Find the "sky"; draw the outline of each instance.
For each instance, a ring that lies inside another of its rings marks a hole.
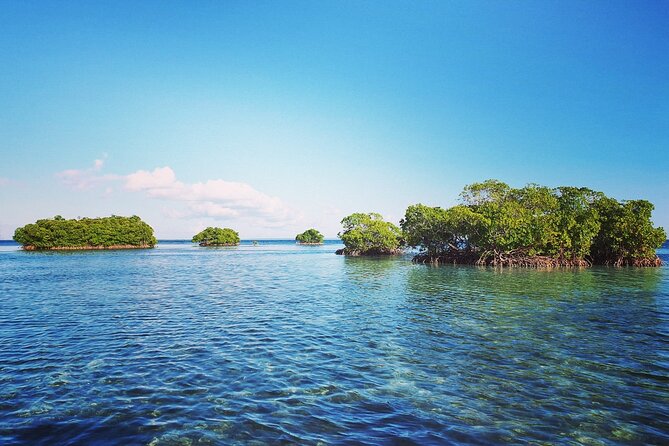
[[[58,214],[68,218],[139,214],[162,239],[188,238],[208,226],[232,227],[244,238],[290,238],[312,226],[331,238],[338,234],[341,218],[353,212],[378,212],[397,224],[408,205],[418,203],[447,207],[458,203],[458,195],[465,185],[495,177],[517,188],[527,184],[587,186],[619,199],[647,199],[655,204],[654,222],[669,229],[669,1],[620,1],[194,1],[4,1],[0,10],[0,239],[10,239],[16,227]]]

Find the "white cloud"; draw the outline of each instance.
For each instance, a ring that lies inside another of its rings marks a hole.
[[[151,172],[140,170],[125,177],[125,186],[128,190],[137,191],[148,191],[149,195],[158,196],[163,195],[163,189],[180,188],[183,184],[176,181],[176,176],[172,169],[168,167],[164,167],[155,169]]]
[[[189,205],[191,209],[195,214],[200,215],[214,217],[239,217],[239,211],[208,201],[200,203],[196,202]]]
[[[270,226],[295,220],[296,212],[284,204],[279,198],[270,196],[255,189],[249,184],[218,179],[188,184],[177,180],[176,175],[170,167],[166,166],[149,171],[140,170],[125,177],[125,188],[130,191],[143,192],[149,197],[184,202],[189,209],[188,216],[223,218],[239,218],[248,217],[261,220],[266,225]]]
[[[92,168],[81,170],[68,170],[58,173],[57,177],[65,184],[76,189],[89,189],[102,183],[114,181],[119,182],[126,191],[141,193],[150,198],[160,199],[173,203],[171,207],[163,207],[163,214],[171,218],[208,218],[228,220],[245,220],[255,225],[266,227],[280,227],[297,223],[301,218],[301,214],[290,208],[282,200],[259,191],[245,183],[217,179],[193,183],[186,183],[178,180],[174,171],[168,166],[157,168],[151,171],[142,170],[126,175],[103,175],[98,172],[103,168],[104,160],[96,160]],[[181,204],[185,209],[175,209],[173,205]]]
[[[102,168],[104,164],[104,159],[96,159],[94,162],[92,167],[85,169],[70,169],[57,173],[56,177],[64,184],[75,189],[83,190],[90,189],[101,184],[102,183],[119,179],[119,176],[115,175],[101,175],[98,173]]]

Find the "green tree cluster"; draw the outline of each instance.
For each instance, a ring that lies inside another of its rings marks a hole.
[[[593,241],[590,254],[597,263],[624,265],[647,264],[656,258],[655,250],[664,243],[667,235],[662,227],[652,227],[651,216],[654,207],[650,202],[643,200],[631,200],[620,203],[613,199],[604,197],[595,204],[600,217],[601,228]]]
[[[238,233],[232,229],[228,228],[208,227],[194,236],[193,235],[192,242],[198,243],[202,246],[234,246],[240,244],[240,239]]]
[[[383,217],[377,213],[354,213],[344,218],[341,222],[343,226],[343,231],[338,234],[345,246],[339,253],[347,255],[389,255],[399,253],[402,245],[402,234],[400,229],[392,223],[384,221]]]
[[[409,206],[400,224],[407,245],[422,250],[416,260],[427,261],[449,261],[484,264],[540,266],[602,264],[652,266],[660,264],[654,250],[665,241],[666,235],[663,229],[653,227],[651,220],[653,205],[645,200],[619,201],[587,188],[564,187],[550,188],[534,184],[516,189],[496,179],[466,186],[460,196],[463,204],[447,209],[419,204]]]
[[[295,240],[301,244],[322,244],[324,240],[324,236],[317,230],[312,228],[307,230],[302,233],[297,235]]]
[[[60,216],[56,216],[52,219],[41,219],[34,223],[15,229],[14,240],[23,245],[24,248],[45,250],[50,249],[74,249],[124,247],[152,247],[158,242],[153,234],[153,229],[137,216],[128,217],[116,216],[101,218],[66,219]]]

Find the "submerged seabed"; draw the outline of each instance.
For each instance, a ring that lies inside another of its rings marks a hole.
[[[8,244],[0,248],[0,444],[186,445],[191,444],[497,444],[502,443],[665,444],[669,442],[669,268],[597,268],[578,270],[497,270],[464,266],[432,267],[412,264],[406,259],[346,258],[332,254],[339,245],[297,246],[290,242],[262,242],[260,246],[212,249],[185,243],[164,243],[154,250],[136,251],[49,253],[20,252]]]

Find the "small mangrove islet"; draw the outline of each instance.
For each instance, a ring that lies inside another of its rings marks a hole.
[[[418,204],[409,206],[400,223],[404,245],[420,251],[412,260],[421,263],[451,263],[500,266],[548,267],[601,265],[622,266],[660,266],[662,262],[655,252],[667,238],[663,228],[652,226],[651,215],[654,206],[646,200],[633,200],[619,201],[587,188],[567,187],[551,188],[534,184],[519,188],[514,188],[496,179],[466,186],[460,195],[461,204],[446,209]]]
[[[377,213],[354,213],[344,218],[341,222],[343,226],[343,231],[338,234],[345,247],[336,251],[336,254],[354,256],[396,255],[402,253],[402,232],[396,225],[385,221],[381,215]]]
[[[240,238],[238,233],[232,229],[228,228],[208,227],[194,236],[193,235],[192,242],[197,243],[201,246],[208,247],[238,246],[240,242]]]
[[[26,250],[91,250],[151,248],[157,243],[152,227],[141,220],[138,216],[126,217],[112,215],[111,217],[95,218],[66,219],[58,215],[51,219],[43,219],[16,229],[13,238],[17,242]]]
[[[324,237],[318,230],[311,228],[296,236],[295,239],[300,245],[322,245],[324,241]]]

